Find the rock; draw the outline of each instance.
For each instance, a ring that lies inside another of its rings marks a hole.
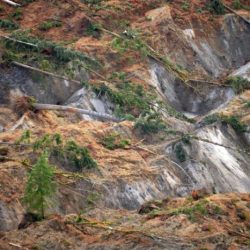
[[[34,222],[39,221],[39,216],[30,212],[26,213],[25,213],[19,225],[18,226],[19,231],[20,229],[24,229],[26,228]]]

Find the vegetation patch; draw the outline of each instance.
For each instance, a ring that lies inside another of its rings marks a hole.
[[[43,31],[47,31],[53,28],[60,27],[62,26],[62,23],[58,20],[48,20],[43,22],[38,26],[39,30]]]
[[[225,123],[231,125],[236,132],[242,133],[247,132],[247,125],[241,122],[238,116],[232,115],[233,116],[228,116],[216,114],[212,114],[204,118],[203,122],[207,125],[212,124],[216,122],[220,122]]]
[[[14,30],[19,28],[19,25],[8,19],[0,19],[0,28],[6,29],[9,30]]]
[[[250,81],[249,81],[246,79],[240,76],[236,76],[234,77],[229,77],[226,81],[225,83],[231,86],[235,92],[235,93],[239,94],[243,92],[245,90],[250,89]]]
[[[125,147],[130,145],[130,141],[126,139],[122,139],[121,135],[118,133],[110,133],[102,138],[101,143],[104,147],[110,150],[119,149],[119,148],[124,149]]]
[[[196,219],[199,218],[201,216],[206,216],[208,213],[207,204],[208,206],[208,201],[206,200],[202,200],[196,203],[192,206],[188,207],[182,207],[175,210],[171,212],[170,213],[171,216],[176,215],[183,214],[187,215],[187,218],[192,221],[194,222],[198,220]]]
[[[153,112],[149,112],[138,118],[136,122],[134,127],[142,134],[146,134],[146,135],[150,134],[154,134],[159,132],[161,131],[165,131],[166,127],[166,126],[161,117],[159,113]]]
[[[211,12],[218,15],[222,15],[225,14],[225,8],[221,0],[210,0],[208,4],[208,7]]]
[[[180,162],[185,162],[186,160],[186,153],[184,149],[183,148],[182,144],[180,143],[176,145],[174,149],[174,150],[176,157],[179,161]]]
[[[27,143],[27,142],[32,144],[34,152],[38,153],[43,152],[48,152],[49,159],[54,159],[59,162],[63,162],[65,164],[71,164],[75,167],[77,171],[81,171],[85,169],[97,168],[97,164],[93,159],[90,154],[88,148],[79,145],[75,142],[73,140],[69,140],[65,142],[62,139],[60,134],[46,134],[40,138],[32,141],[31,143],[31,135],[29,131],[25,131],[21,137],[21,138],[17,140],[17,143]]]

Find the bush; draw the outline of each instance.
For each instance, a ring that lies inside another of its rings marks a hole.
[[[122,139],[120,135],[117,133],[112,133],[102,138],[102,142],[101,140],[102,145],[108,149],[112,150],[120,148],[124,148],[129,145],[130,145],[130,141],[125,139]]]
[[[66,159],[67,159],[74,164],[77,169],[78,170],[95,168],[97,167],[97,163],[94,161],[90,155],[89,150],[85,147],[81,147],[77,145],[74,141],[68,141],[65,146],[64,151],[64,155]]]
[[[148,134],[157,133],[161,131],[166,129],[166,126],[158,113],[153,112],[149,112],[139,118],[138,119],[135,124],[135,129],[139,130],[140,133],[144,134]]]
[[[226,123],[231,125],[235,131],[239,132],[240,133],[248,132],[247,131],[247,126],[241,122],[240,121],[238,117],[236,116],[223,116],[222,119],[223,122],[227,122]]]
[[[0,28],[3,28],[9,30],[14,30],[19,28],[19,25],[15,24],[13,21],[6,19],[1,19],[0,22]]]
[[[230,78],[226,79],[226,82],[225,83],[229,85],[234,89],[235,93],[239,94],[243,92],[244,90],[249,89],[250,89],[250,81],[249,81],[246,79],[240,76],[235,76],[237,77],[228,77]]]
[[[176,157],[180,162],[185,162],[186,160],[186,154],[184,150],[182,145],[181,144],[177,144],[175,147],[175,151],[174,149]]]
[[[225,8],[221,1],[222,0],[210,0],[209,7],[209,8],[211,11],[212,12],[218,15],[226,14],[225,13]]]
[[[240,0],[234,0],[232,6],[234,9],[238,9],[237,10],[242,8],[242,3],[241,5]]]
[[[64,163],[68,163],[73,164],[75,168],[79,171],[86,169],[97,168],[97,163],[93,159],[90,154],[88,149],[84,146],[80,146],[72,140],[68,141],[67,140],[65,144],[62,139],[60,134],[56,133],[54,134],[46,134],[32,143],[34,152],[40,153],[41,152],[48,152],[48,157],[51,158],[51,157],[59,161],[63,161]],[[25,131],[21,137],[21,138],[17,140],[17,143],[31,143],[31,136],[29,131]]]
[[[52,28],[59,27],[63,26],[62,25],[60,21],[56,20],[47,20],[49,21],[45,21],[41,23],[38,27],[41,31],[46,31]]]

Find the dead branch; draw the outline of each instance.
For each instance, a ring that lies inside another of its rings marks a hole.
[[[166,157],[166,156],[163,155],[162,158],[163,159],[167,161],[168,163],[172,163],[173,164],[183,172],[186,177],[188,177],[188,178],[193,186],[194,184],[194,183],[191,177],[180,165]],[[159,154],[155,152],[140,146],[134,146],[134,148],[137,148],[145,151],[155,155],[160,156]]]
[[[115,232],[126,234],[138,234],[148,238],[150,238],[154,240],[158,240],[170,242],[170,239],[177,241],[179,241],[177,237],[173,236],[167,236],[167,238],[164,238],[160,236],[158,236],[154,234],[148,233],[141,230],[131,229],[126,229],[116,228],[109,226],[106,225],[100,221],[91,221],[88,219],[84,217],[83,220],[84,221],[80,223],[79,226],[74,223],[70,221],[66,221],[66,224],[69,224],[76,228],[78,230],[82,232],[80,225],[86,225],[95,228],[112,231]]]
[[[100,113],[94,111],[82,109],[66,106],[57,105],[47,104],[42,104],[36,103],[32,106],[37,110],[50,110],[63,111],[76,113],[83,114],[100,118],[113,121],[116,122],[120,122],[121,120],[113,116],[108,114]]]
[[[24,123],[26,117],[25,113],[17,122],[16,124],[9,129],[9,131],[14,131],[15,130]]]

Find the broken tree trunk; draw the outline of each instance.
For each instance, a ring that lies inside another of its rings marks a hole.
[[[83,114],[95,117],[104,119],[109,120],[116,122],[120,122],[121,120],[111,115],[103,113],[99,113],[94,111],[82,109],[66,106],[57,105],[47,104],[42,104],[36,103],[32,106],[37,110],[50,110],[63,111],[76,113]]]
[[[66,77],[52,73],[47,71],[41,70],[37,68],[35,68],[31,66],[17,62],[13,61],[12,63],[17,66],[32,70],[46,75],[61,79],[72,82],[79,84],[81,84],[81,82],[76,80],[70,79]]]
[[[250,21],[246,19],[246,18],[239,14],[235,11],[229,7],[227,5],[223,4],[226,9],[230,12],[234,14],[240,18],[248,24],[250,24]]]
[[[12,6],[16,7],[21,6],[21,5],[12,1],[8,0],[1,0],[4,2]]]

